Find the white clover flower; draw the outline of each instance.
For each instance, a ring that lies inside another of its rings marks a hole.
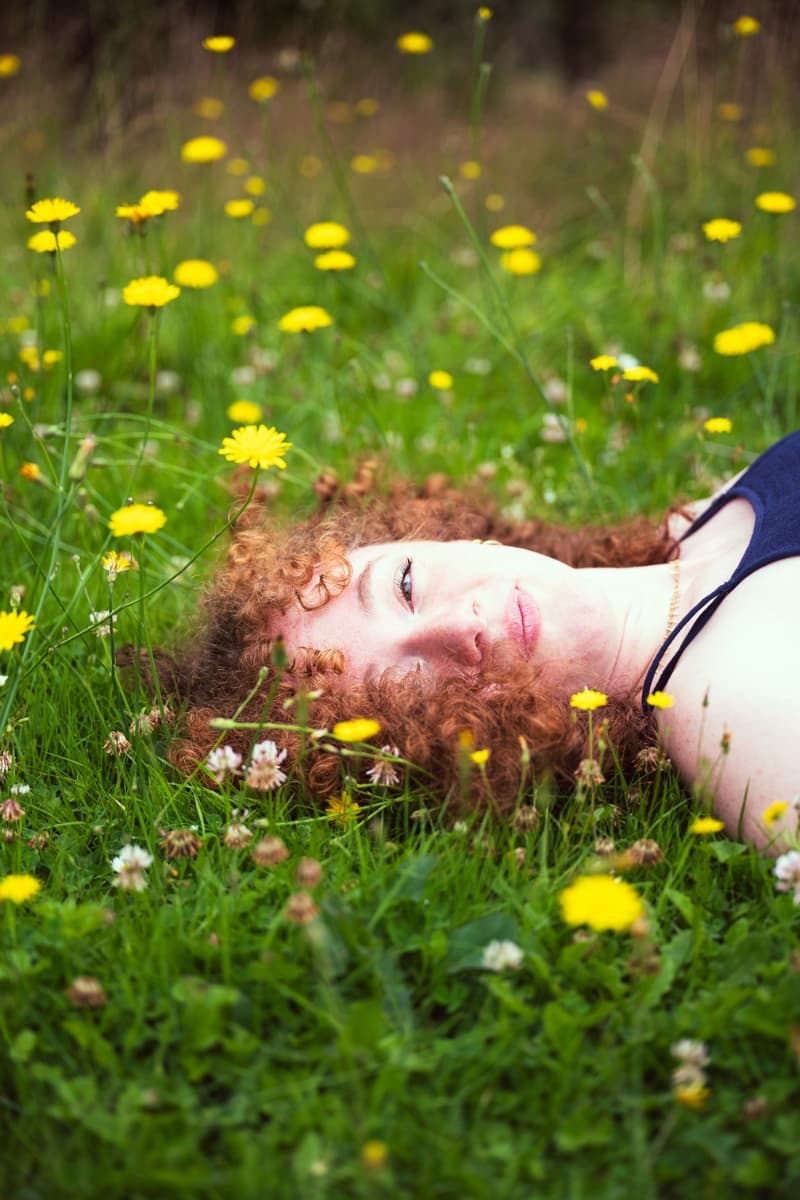
[[[248,786],[261,791],[271,790],[281,785],[286,779],[286,773],[280,768],[280,764],[285,760],[287,753],[286,749],[279,750],[274,741],[268,739],[256,744],[253,748],[251,759],[248,767],[246,781]]]
[[[492,940],[485,946],[482,956],[482,965],[484,969],[496,972],[501,972],[507,969],[518,969],[523,959],[523,951],[517,944],[509,940]]]
[[[794,902],[800,905],[800,851],[792,850],[776,858],[774,869],[774,874],[776,878],[775,889],[784,893],[794,889]]]
[[[208,754],[205,765],[218,784],[222,784],[225,780],[238,774],[242,763],[242,756],[227,744],[214,749]]]
[[[144,891],[148,884],[143,872],[152,864],[153,858],[147,850],[134,844],[125,844],[117,856],[111,860],[111,867],[118,877],[114,881],[114,885],[125,890]]]
[[[711,1061],[707,1046],[699,1040],[684,1038],[673,1044],[670,1049],[671,1054],[684,1066],[700,1069],[708,1065]]]

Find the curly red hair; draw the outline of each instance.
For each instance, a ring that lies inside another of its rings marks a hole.
[[[526,775],[571,780],[587,752],[588,718],[569,707],[568,698],[545,694],[529,664],[497,665],[478,679],[456,672],[444,679],[385,672],[383,677],[330,687],[332,674],[342,671],[346,650],[301,652],[291,664],[281,663],[281,615],[303,595],[319,571],[318,593],[310,603],[323,604],[350,582],[349,550],[359,546],[386,541],[488,539],[537,551],[576,567],[635,566],[667,561],[675,545],[666,525],[635,518],[614,526],[569,528],[536,520],[516,522],[503,516],[485,495],[455,488],[441,477],[432,477],[423,488],[396,481],[383,496],[369,495],[374,467],[368,464],[348,487],[340,490],[330,476],[318,481],[319,511],[293,527],[280,527],[256,501],[235,524],[227,557],[205,595],[203,627],[175,657],[158,657],[161,687],[186,705],[179,738],[169,757],[186,774],[197,768],[222,736],[209,722],[220,717],[255,723],[259,729],[226,731],[223,741],[245,756],[253,743],[268,737],[287,750],[293,773],[318,800],[342,788],[342,759],[300,730],[281,728],[295,721],[319,729],[356,717],[373,717],[381,723],[380,742],[396,746],[409,768],[447,803],[483,803],[505,812],[517,804]],[[610,701],[592,723],[624,767],[654,738],[652,721],[642,715],[636,697]],[[464,730],[475,747],[491,750],[485,769],[465,771]]]

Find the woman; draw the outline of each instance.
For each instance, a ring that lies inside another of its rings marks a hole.
[[[370,499],[371,464],[341,493],[322,481],[323,511],[294,529],[279,533],[268,527],[256,505],[237,524],[227,560],[206,598],[206,628],[171,669],[176,693],[188,702],[184,739],[172,755],[184,771],[196,768],[221,739],[208,720],[235,715],[258,729],[225,734],[225,743],[245,755],[253,741],[272,736],[315,796],[342,788],[342,763],[325,741],[288,728],[264,733],[264,722],[330,728],[336,720],[376,717],[385,742],[449,802],[482,801],[501,811],[512,809],[524,793],[525,776],[590,779],[616,759],[627,773],[658,742],[702,803],[712,805],[730,833],[779,850],[798,820],[792,801],[800,789],[800,764],[795,755],[800,667],[800,639],[796,634],[800,580],[800,430],[779,442],[716,496],[671,512],[660,527],[639,519],[615,528],[570,530],[535,522],[515,524],[486,509],[486,503],[434,479],[420,492],[399,484],[383,499]],[[576,711],[569,698],[586,687],[607,694],[608,703],[592,715]],[[466,762],[465,744],[491,752],[481,770]],[[769,830],[761,815],[777,802],[788,802]]]

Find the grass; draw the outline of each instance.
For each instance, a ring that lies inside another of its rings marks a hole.
[[[76,124],[44,111],[35,70],[0,80],[7,95],[0,321],[1,408],[15,420],[0,432],[3,610],[36,613],[36,628],[1,658],[2,749],[14,756],[0,799],[22,784],[23,818],[5,821],[0,874],[35,875],[40,895],[0,909],[6,951],[0,966],[2,1186],[9,1198],[299,1196],[708,1197],[793,1195],[800,1180],[798,1095],[799,911],[752,847],[689,831],[696,807],[669,771],[582,788],[567,800],[529,783],[517,821],[453,823],[424,789],[372,787],[353,763],[358,812],[337,822],[291,783],[264,797],[179,779],[166,760],[170,731],[132,735],[129,755],[104,752],[110,729],[128,730],[146,698],[120,686],[112,666],[115,645],[169,643],[190,626],[198,594],[224,544],[236,473],[218,454],[232,401],[248,399],[293,442],[286,471],[262,473],[281,508],[308,510],[316,473],[377,455],[388,472],[480,477],[509,509],[577,522],[661,510],[678,495],[702,496],[797,422],[797,219],[757,211],[758,192],[797,190],[786,74],[768,29],[759,39],[723,39],[712,62],[672,56],[651,110],[643,77],[620,70],[606,112],[524,76],[490,86],[487,108],[441,95],[442,58],[390,61],[401,82],[378,114],[336,124],[329,103],[360,96],[331,90],[324,73],[277,71],[283,88],[263,109],[248,100],[249,60],[242,49],[213,62],[198,48],[179,84],[92,152],[102,110],[93,102]],[[663,857],[625,873],[645,902],[648,922],[631,933],[577,931],[563,922],[559,896],[610,838],[620,852],[654,838]],[[65,195],[82,209],[68,224],[79,243],[59,260],[27,250],[26,206],[7,183],[34,165],[36,196]],[[120,302],[126,282],[198,256],[214,262],[221,280],[207,291],[184,291],[155,317]],[[335,219],[350,227],[357,268],[339,277],[318,272],[301,234],[312,221]],[[489,231],[517,221],[534,227],[543,269],[527,278],[503,273]],[[678,1097],[671,1047],[683,1037],[706,1042],[708,1096]],[[236,156],[267,183],[268,224],[225,216],[223,202],[242,195],[242,179],[225,169]],[[168,523],[143,539],[111,539],[108,518],[130,498],[160,506]],[[742,358],[714,354],[714,334],[747,319],[770,324],[777,343]],[[178,188],[180,208],[132,230],[113,211],[154,186]],[[659,373],[659,383],[616,384],[587,365],[606,350],[629,353]],[[153,855],[141,893],[115,888],[111,860],[131,841]],[[324,305],[335,324],[307,336],[281,333],[277,318],[298,304]],[[227,141],[226,158],[203,166],[181,163],[179,146],[203,130]],[[717,113],[745,77],[758,79],[758,105],[731,123]],[[100,559],[109,548],[132,547],[140,567],[109,586]],[[721,215],[742,221],[742,236],[724,246],[704,240],[701,223]],[[509,940],[523,952],[517,969],[486,970],[486,944]],[[287,853],[269,866],[253,861],[254,840],[279,836]],[[199,95],[225,95],[226,110],[215,123],[190,113]],[[226,844],[237,808],[255,836],[246,848]],[[194,856],[170,856],[169,831],[192,829]],[[757,169],[744,156],[752,144],[772,147],[776,164]],[[114,609],[113,638],[99,637],[90,613]],[[352,155],[369,152],[382,166],[365,176],[351,170]],[[432,369],[451,372],[454,387],[439,393],[427,383]],[[316,916],[299,921],[296,893],[311,893]],[[97,97],[116,93],[109,65],[95,84]],[[459,162],[482,159],[480,179],[462,179]],[[729,417],[731,432],[707,433],[707,417]],[[489,45],[503,38],[499,21],[477,32]],[[485,208],[488,194],[506,197],[502,212]]]

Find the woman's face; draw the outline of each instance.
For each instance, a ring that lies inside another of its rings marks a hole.
[[[318,609],[293,608],[286,613],[281,627],[289,657],[300,647],[343,650],[346,660],[346,678],[363,678],[393,668],[405,673],[418,670],[438,672],[455,667],[480,674],[490,651],[501,645],[505,653],[545,668],[561,666],[582,641],[592,614],[573,585],[577,572],[556,560],[523,549],[490,543],[411,541],[369,545],[350,552],[352,578],[344,591]]]

